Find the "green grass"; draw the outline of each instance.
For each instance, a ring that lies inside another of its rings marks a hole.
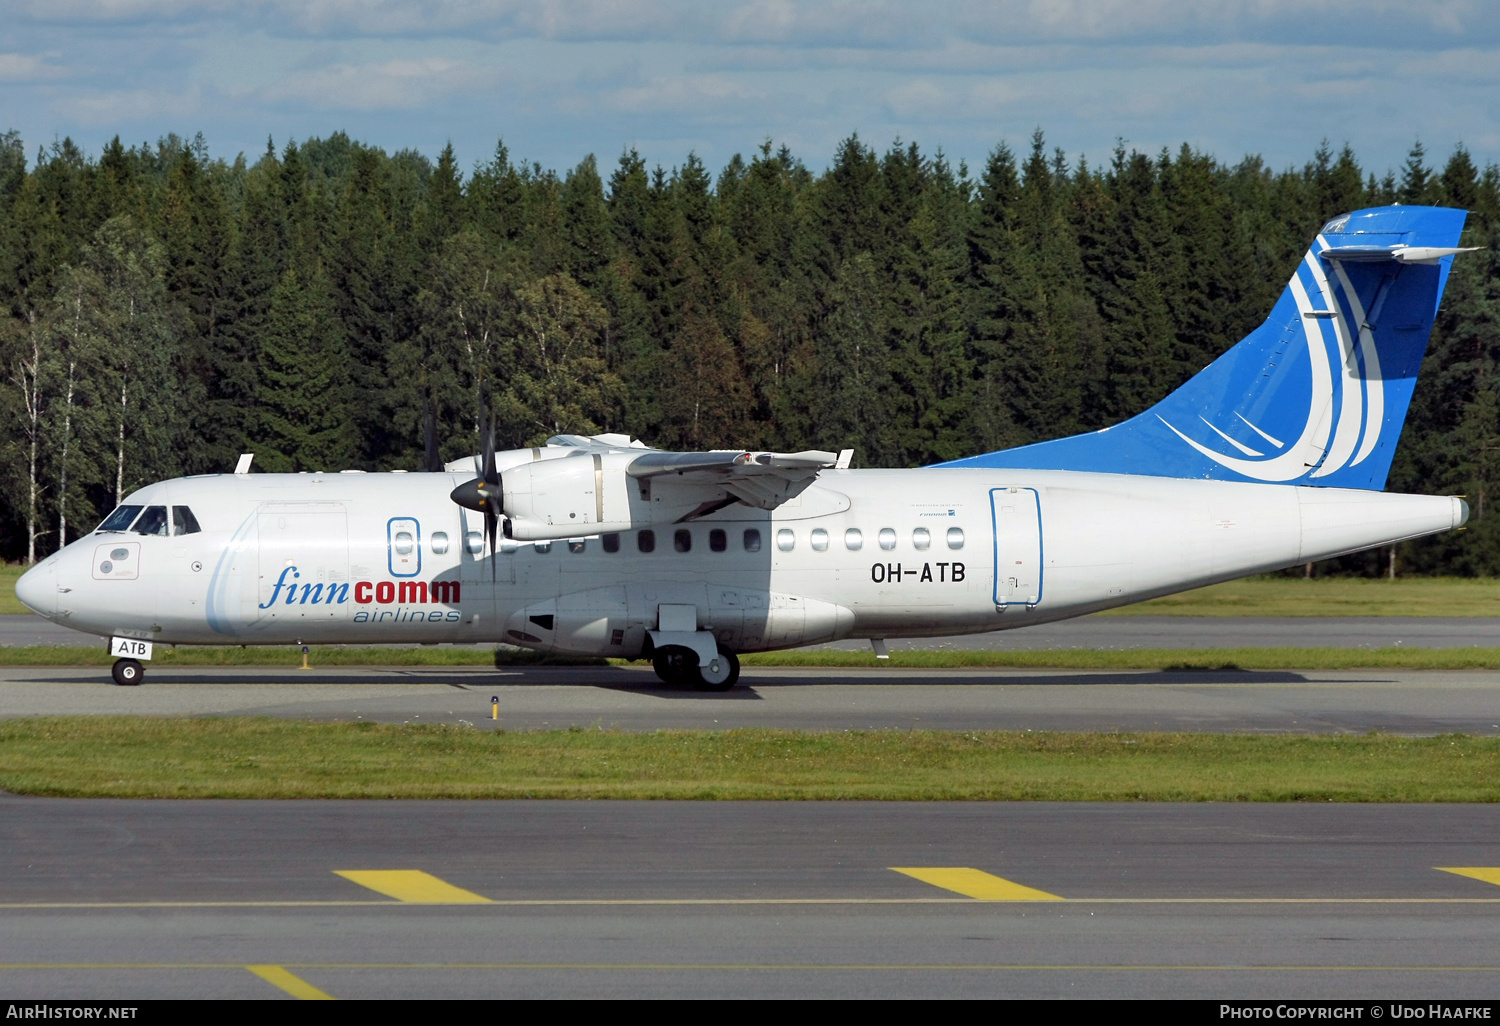
[[[853,651],[795,651],[745,655],[741,663],[748,666],[854,667],[887,665],[892,668],[984,668],[1137,669],[1179,670],[1232,669],[1255,670],[1280,669],[1406,669],[1419,670],[1500,669],[1500,648],[1429,649],[1390,647],[1369,650],[1309,647],[1303,648],[1140,649],[1136,650],[1061,649],[1026,651],[970,651],[952,650],[892,652],[889,660],[876,661],[870,653]]]
[[[366,647],[312,646],[309,658],[313,667],[362,666],[414,667],[544,665],[605,665],[607,660],[582,657],[553,656],[526,650],[465,647]],[[301,649],[293,646],[191,646],[176,648],[158,644],[150,666],[301,666]],[[100,646],[28,646],[0,647],[0,666],[110,666],[116,659]]]
[[[28,568],[24,566],[0,563],[0,615],[11,614],[27,614],[31,612],[15,597],[15,583]]]
[[[1285,648],[981,651],[952,650],[893,652],[889,660],[876,660],[870,651],[808,650],[751,654],[741,658],[745,666],[884,668],[888,669],[997,668],[1243,670],[1292,669],[1394,669],[1427,670],[1500,669],[1500,648],[1432,649],[1389,647],[1371,650],[1336,648]],[[527,652],[460,647],[402,648],[315,647],[309,656],[312,668],[351,666],[422,667],[541,665],[628,665],[626,661],[542,656]],[[288,647],[187,647],[176,649],[159,645],[152,667],[249,666],[300,666],[300,650]],[[114,660],[101,648],[34,646],[0,648],[0,666],[109,666]]]
[[[1500,739],[1471,737],[1293,736],[894,731],[814,733],[762,730],[626,733],[579,729],[539,732],[481,731],[470,727],[311,723],[266,719],[175,719],[74,717],[0,722],[0,788],[12,793],[58,796],[181,798],[491,798],[1277,801],[1485,802],[1500,800]]]
[[[1317,578],[1310,580],[1277,576],[1262,576],[1206,587],[1113,610],[1104,615],[1257,616],[1393,616],[1482,617],[1500,616],[1500,579],[1432,578],[1365,579],[1353,578]]]

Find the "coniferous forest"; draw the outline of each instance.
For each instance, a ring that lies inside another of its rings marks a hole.
[[[1500,573],[1500,517],[1489,494],[1500,475],[1500,168],[1478,168],[1463,147],[1438,160],[1416,145],[1401,168],[1378,174],[1325,144],[1301,167],[1276,171],[1253,156],[1231,165],[1185,147],[1152,155],[1118,147],[1101,165],[1048,147],[1040,131],[1018,151],[999,144],[980,168],[899,141],[882,151],[851,135],[816,174],[796,155],[767,143],[714,172],[693,155],[666,169],[629,150],[604,168],[591,156],[564,173],[514,160],[502,143],[491,159],[465,174],[451,153],[384,152],[336,134],[229,160],[211,156],[202,138],[128,147],[114,139],[95,157],[66,139],[31,154],[15,132],[0,136],[0,474],[0,556],[36,559],[92,528],[125,492],[161,477],[232,470],[239,452],[254,452],[261,471],[421,468],[474,452],[482,408],[494,407],[501,448],[537,443],[556,432],[624,431],[662,448],[856,449],[856,466],[913,466],[1102,427],[1144,410],[1263,321],[1320,224],[1342,211],[1391,202],[1452,205],[1473,211],[1463,244],[1489,247],[1456,261],[1388,487],[1394,490],[1466,494],[1474,513],[1469,530],[1401,547],[1403,573]],[[1343,572],[1378,573],[1380,556],[1341,560]]]

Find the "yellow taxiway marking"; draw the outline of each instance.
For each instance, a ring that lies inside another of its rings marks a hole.
[[[247,969],[268,979],[260,970],[281,971],[311,992],[308,997],[332,998],[286,971],[288,967],[306,970],[612,970],[659,971],[704,970],[819,971],[985,971],[1000,972],[1033,971],[1071,971],[1150,972],[1173,971],[1242,972],[1500,972],[1500,965],[1353,965],[1349,964],[1303,965],[1273,964],[1080,964],[1020,963],[1012,964],[956,963],[950,964],[798,963],[288,963],[277,966],[245,966],[233,963],[21,963],[0,965],[0,970],[206,970]]]
[[[1440,871],[1455,874],[1493,884],[1500,885],[1500,867],[1434,867]]]
[[[249,965],[244,968],[267,982],[300,1000],[335,1000],[330,995],[290,972],[282,965]]]
[[[532,907],[802,906],[848,906],[975,905],[972,897],[887,898],[843,897],[839,898],[768,898],[510,899],[486,900],[481,903],[491,908]],[[1500,905],[1500,898],[1458,897],[1090,897],[1061,898],[1049,895],[1032,900],[1058,901],[1073,905],[1392,905]],[[422,905],[475,905],[473,901],[409,903],[396,901],[266,901],[181,901],[0,903],[0,911],[93,910],[121,910],[350,908],[396,910],[416,908]]]
[[[958,867],[890,867],[893,871],[907,875],[934,886],[984,901],[1060,901],[1064,899],[1057,895],[1018,884],[977,869]]]
[[[405,903],[420,904],[490,904],[490,899],[458,887],[420,870],[392,870],[376,871],[338,870],[336,874],[362,886]]]

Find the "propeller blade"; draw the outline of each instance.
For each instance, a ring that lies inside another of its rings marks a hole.
[[[485,529],[489,547],[493,583],[496,578],[496,570],[495,559],[497,552],[497,534],[498,517],[496,513],[486,509],[484,514],[485,522]]]
[[[485,443],[483,478],[485,483],[498,486],[500,479],[496,468],[495,449],[495,418],[492,409],[489,414],[488,427]]]
[[[492,579],[496,576],[494,558],[498,550],[497,538],[499,519],[503,512],[503,487],[496,463],[495,440],[495,419],[493,411],[488,411],[488,421],[483,454],[482,471],[480,467],[480,455],[476,454],[476,470],[479,476],[458,486],[451,491],[450,498],[458,505],[481,513],[484,518],[486,540],[491,561]]]
[[[439,452],[436,430],[435,413],[431,405],[428,405],[425,412],[425,443],[426,471],[431,472],[441,472],[443,467]]]

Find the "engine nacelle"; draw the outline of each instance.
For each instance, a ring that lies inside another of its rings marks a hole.
[[[661,479],[631,478],[625,470],[640,454],[636,452],[596,453],[581,451],[566,457],[522,464],[502,471],[503,511],[509,521],[508,536],[520,541],[542,541],[637,529],[675,521],[704,504],[725,496],[722,488],[672,480],[672,474]]]

